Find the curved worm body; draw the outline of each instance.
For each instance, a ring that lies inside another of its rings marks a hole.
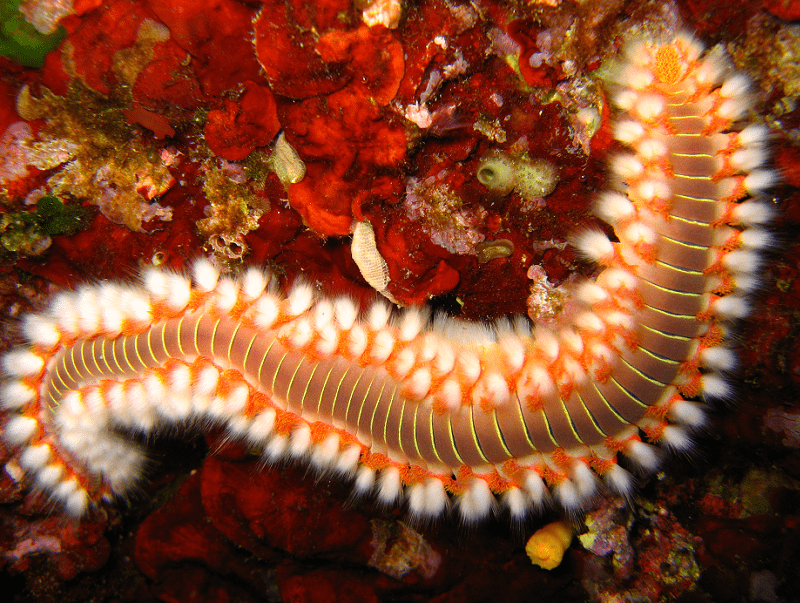
[[[612,160],[615,187],[598,201],[597,214],[614,227],[618,243],[593,230],[575,235],[574,244],[601,267],[596,280],[576,286],[557,327],[531,327],[527,320],[475,326],[452,319],[429,324],[425,312],[413,309],[394,316],[386,304],[378,302],[363,316],[349,299],[318,299],[308,285],[298,285],[285,297],[269,287],[270,276],[252,268],[238,278],[222,277],[209,262],[196,262],[191,276],[148,268],[139,284],[91,284],[56,297],[47,312],[26,317],[23,328],[30,344],[3,357],[2,405],[10,414],[3,437],[19,450],[19,464],[40,487],[78,516],[100,500],[126,494],[139,480],[145,454],[128,435],[201,419],[224,423],[233,435],[262,448],[270,459],[295,457],[354,478],[357,490],[371,491],[390,504],[404,499],[415,516],[436,516],[454,501],[468,522],[489,514],[499,494],[513,516],[521,517],[552,494],[567,509],[577,509],[593,495],[600,476],[613,491],[630,492],[632,477],[617,463],[619,452],[644,469],[656,466],[657,456],[646,440],[681,448],[689,445],[686,430],[703,422],[703,411],[686,397],[726,395],[727,387],[719,374],[733,367],[732,354],[723,347],[728,322],[746,314],[746,293],[754,287],[759,250],[770,242],[762,226],[770,217],[769,206],[745,198],[771,185],[772,173],[757,168],[764,160],[765,128],[733,126],[748,111],[747,84],[717,53],[705,54],[690,36],[680,35],[663,45],[643,41],[628,47],[612,97],[621,112],[614,134],[631,152]]]

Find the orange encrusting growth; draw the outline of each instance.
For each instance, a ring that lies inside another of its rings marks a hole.
[[[268,459],[303,458],[319,469],[332,469],[354,479],[357,491],[374,491],[387,504],[406,499],[412,515],[433,516],[446,510],[454,497],[464,519],[477,520],[492,510],[496,493],[515,518],[544,503],[550,490],[565,508],[578,509],[596,492],[598,474],[612,490],[627,494],[633,481],[617,461],[620,452],[636,466],[652,469],[658,457],[642,438],[680,448],[688,445],[687,430],[703,422],[702,410],[684,397],[727,395],[721,374],[733,367],[732,355],[724,347],[725,323],[746,313],[745,295],[754,286],[759,250],[770,241],[759,225],[769,220],[768,207],[742,198],[770,185],[771,173],[757,169],[764,156],[765,130],[754,125],[739,131],[733,124],[747,108],[746,87],[717,53],[702,56],[698,42],[680,34],[663,46],[646,41],[630,45],[613,87],[620,114],[614,134],[631,151],[612,159],[615,187],[598,201],[597,214],[614,228],[618,242],[595,230],[577,234],[574,245],[603,268],[595,280],[578,285],[558,328],[543,328],[520,320],[480,326],[449,319],[428,325],[426,315],[415,308],[397,316],[381,301],[362,316],[351,300],[318,298],[307,284],[296,285],[285,297],[269,287],[271,276],[251,268],[239,278],[222,277],[212,264],[199,260],[190,276],[150,268],[142,274],[142,285],[93,284],[57,296],[46,313],[29,316],[23,325],[31,345],[4,356],[2,404],[10,414],[4,440],[19,449],[19,463],[39,485],[78,516],[102,498],[126,494],[140,478],[145,454],[124,434],[131,430],[145,433],[197,419],[226,425],[231,434],[263,449]]]

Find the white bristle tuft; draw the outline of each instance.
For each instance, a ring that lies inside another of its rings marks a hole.
[[[265,290],[270,281],[270,276],[262,270],[254,267],[250,267],[244,273],[241,278],[241,287],[243,298],[248,301],[252,301],[258,298]]]
[[[636,91],[628,89],[623,89],[612,96],[612,103],[623,111],[628,111],[632,109],[641,95]]]
[[[590,307],[608,301],[610,297],[608,292],[603,288],[594,283],[588,282],[580,285],[577,291],[577,298],[584,304]]]
[[[549,494],[549,492],[540,474],[536,471],[531,469],[525,472],[525,488],[534,506],[538,508],[543,506]]]
[[[663,444],[669,448],[676,451],[687,451],[691,450],[693,443],[686,430],[681,427],[673,425],[669,425],[664,428],[662,440]]]
[[[644,172],[644,167],[641,161],[631,154],[621,154],[611,158],[610,163],[611,170],[621,179],[626,182],[641,176]]]
[[[65,470],[64,465],[59,462],[54,462],[39,470],[36,476],[36,483],[40,488],[51,489],[62,480]]]
[[[76,296],[78,323],[80,329],[83,333],[91,335],[96,334],[100,326],[102,309],[100,305],[98,290],[92,287],[84,287],[76,292]]]
[[[773,246],[774,242],[774,238],[772,234],[763,228],[748,228],[740,233],[739,240],[744,248],[750,250],[764,250]]]
[[[265,330],[272,329],[280,314],[280,301],[275,295],[269,294],[262,295],[254,302],[250,316],[255,326]]]
[[[361,454],[361,448],[355,444],[351,444],[345,448],[345,450],[340,453],[335,463],[334,468],[336,471],[346,477],[351,477],[355,476],[358,470],[358,464]]]
[[[347,297],[341,297],[334,300],[333,302],[336,321],[343,330],[348,330],[352,328],[358,316],[359,311],[355,302],[351,299]]]
[[[21,409],[35,400],[36,396],[36,392],[32,387],[21,381],[10,381],[0,387],[0,408],[11,410]]]
[[[735,206],[731,214],[732,219],[736,223],[746,226],[754,226],[767,224],[774,219],[775,211],[773,207],[764,202],[754,201],[746,201]]]
[[[731,166],[740,170],[748,172],[764,164],[767,159],[767,151],[763,148],[757,146],[753,147],[746,147],[738,150],[731,154],[729,160]]]
[[[149,266],[142,271],[141,280],[143,285],[150,295],[153,301],[162,301],[168,297],[170,290],[170,286],[167,272],[159,268],[153,266]]]
[[[723,256],[721,261],[723,266],[727,269],[736,274],[745,273],[756,273],[762,265],[762,257],[758,253],[748,250],[738,249],[728,253]]]
[[[384,364],[394,350],[395,339],[391,331],[385,330],[381,330],[373,336],[369,352],[369,357],[377,364]]]
[[[449,498],[441,481],[435,477],[431,477],[408,488],[406,492],[409,510],[413,518],[428,519],[434,518],[440,515],[446,510],[449,503]]]
[[[603,232],[595,230],[587,230],[575,236],[571,242],[576,249],[588,260],[593,262],[600,263],[610,262],[614,256],[614,247],[610,240]]]
[[[744,318],[748,316],[750,309],[749,303],[742,297],[734,295],[728,295],[718,299],[712,304],[711,309],[715,315],[722,319],[731,320],[736,320]]]
[[[472,478],[464,492],[460,496],[457,503],[460,515],[463,521],[468,524],[472,524],[477,522],[486,518],[493,509],[496,503],[487,482],[479,478]]]
[[[635,208],[627,196],[614,192],[606,192],[600,196],[595,205],[595,214],[601,219],[611,225],[617,225],[633,218],[636,212]]]
[[[432,383],[432,378],[430,370],[424,367],[420,367],[411,373],[403,382],[403,387],[402,391],[404,395],[413,400],[423,400],[429,391]]]
[[[684,400],[677,400],[670,405],[669,414],[669,418],[674,421],[681,424],[694,429],[702,427],[706,422],[706,416],[699,404]]]
[[[728,64],[722,57],[717,54],[709,54],[700,62],[695,71],[695,77],[700,85],[715,85],[720,83],[725,74],[728,69]]]
[[[61,339],[61,334],[58,329],[55,321],[40,315],[30,314],[25,316],[22,322],[22,331],[27,341],[34,345],[40,346],[43,348],[50,349],[58,345]]]
[[[363,465],[358,468],[353,487],[356,494],[361,495],[365,495],[372,491],[376,481],[375,474],[375,470]]]
[[[264,448],[263,454],[269,461],[274,463],[282,460],[286,454],[289,447],[289,437],[281,435],[276,435],[272,437]]]
[[[579,460],[574,463],[571,473],[571,479],[575,484],[578,493],[583,501],[587,500],[597,491],[597,478],[595,474],[585,462]]]
[[[45,467],[52,459],[52,448],[47,444],[40,444],[26,447],[19,456],[19,465],[28,473],[34,473]]]
[[[311,308],[314,303],[314,292],[313,288],[309,283],[303,282],[296,282],[293,286],[286,299],[286,313],[293,317],[298,316]]]
[[[332,466],[336,463],[341,439],[337,433],[330,433],[318,444],[314,445],[311,450],[311,455],[310,460],[312,465],[321,470],[326,469]]]
[[[627,145],[632,146],[645,135],[645,129],[640,122],[633,120],[623,120],[613,124],[613,135],[615,139]]]
[[[214,310],[222,314],[228,313],[235,305],[238,299],[239,293],[239,283],[234,279],[229,277],[219,278],[212,300]]]
[[[289,441],[288,454],[292,457],[297,458],[305,456],[309,451],[311,444],[312,444],[310,427],[307,423],[303,422],[292,431]]]
[[[756,196],[775,186],[778,180],[776,173],[770,170],[762,170],[754,170],[744,178],[743,185],[750,195]]]
[[[636,439],[628,441],[624,449],[624,453],[641,469],[648,472],[654,471],[658,466],[660,462],[657,449]]]
[[[57,294],[51,303],[48,312],[56,322],[60,331],[70,337],[77,337],[80,331],[78,316],[75,300],[76,294],[71,292],[65,293]]]
[[[367,323],[370,329],[374,331],[379,331],[387,326],[392,313],[391,307],[382,301],[378,300],[372,304],[367,314]]]
[[[634,110],[640,117],[646,121],[653,120],[664,114],[666,106],[665,100],[662,96],[656,95],[645,95],[637,100]]]
[[[611,468],[603,474],[603,478],[606,485],[613,494],[629,498],[633,492],[634,486],[633,478],[630,473],[615,463]]]
[[[716,373],[710,373],[702,375],[701,384],[702,393],[705,398],[718,399],[726,399],[730,398],[732,391],[731,387],[726,380]]]
[[[743,97],[738,97],[727,100],[720,104],[716,112],[718,116],[726,120],[735,121],[743,117],[746,112],[750,108],[750,104],[747,98]]]
[[[529,510],[529,501],[525,494],[520,488],[512,487],[503,494],[500,502],[507,508],[512,519],[516,521],[521,521],[525,519]]]
[[[113,337],[120,334],[126,318],[122,300],[122,288],[114,283],[106,283],[100,287],[100,303],[102,308],[101,319],[101,327],[108,336]]]
[[[399,336],[400,340],[405,342],[410,341],[418,337],[428,320],[428,313],[424,310],[420,308],[412,308],[405,311],[402,315],[399,321]]]
[[[741,97],[747,94],[750,88],[750,81],[748,77],[742,74],[735,74],[725,80],[719,91],[721,97],[727,98],[729,99]]]
[[[193,283],[195,288],[202,293],[207,293],[215,289],[221,273],[220,268],[207,258],[200,258],[193,263],[191,270]]]
[[[185,309],[191,298],[191,280],[185,275],[176,273],[167,275],[169,289],[165,301],[170,310],[177,313]]]
[[[745,147],[757,145],[760,146],[766,144],[770,138],[770,130],[765,124],[751,124],[743,129],[738,135],[738,139],[740,144]]]
[[[720,346],[702,348],[700,355],[700,361],[703,366],[712,370],[729,371],[733,370],[736,365],[736,356],[730,349]]]
[[[80,517],[86,514],[89,507],[89,496],[85,489],[78,487],[64,500],[64,505],[67,513],[73,517]]]
[[[564,479],[560,483],[555,486],[554,491],[555,498],[562,507],[568,512],[576,512],[583,506],[583,499],[575,483],[570,479]]]
[[[313,323],[315,330],[319,331],[330,325],[333,325],[334,321],[335,312],[333,304],[329,299],[321,299],[315,306],[313,312]]]
[[[25,349],[17,349],[9,352],[2,356],[2,373],[7,377],[22,378],[36,376],[44,369],[44,359],[37,354]]]
[[[381,470],[377,485],[377,497],[380,502],[388,506],[396,505],[402,493],[402,484],[399,471],[395,466],[390,466]]]
[[[274,431],[277,412],[271,408],[265,408],[254,416],[251,422],[247,438],[253,445],[259,446],[263,446],[272,435]]]

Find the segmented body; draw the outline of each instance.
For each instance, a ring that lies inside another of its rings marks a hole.
[[[77,516],[102,498],[126,493],[140,477],[144,453],[126,435],[130,430],[147,432],[200,417],[223,423],[236,436],[262,447],[269,458],[297,457],[355,478],[355,487],[393,503],[404,497],[414,515],[437,515],[456,498],[462,516],[469,521],[488,514],[498,493],[515,517],[544,502],[550,488],[565,507],[578,508],[594,493],[598,474],[616,491],[629,492],[631,477],[616,462],[620,451],[642,467],[653,468],[657,457],[642,438],[682,448],[689,441],[682,427],[702,423],[702,410],[683,398],[727,393],[721,373],[733,367],[732,355],[722,346],[728,323],[746,313],[745,294],[753,287],[759,249],[770,240],[759,225],[770,218],[768,206],[741,199],[770,185],[771,174],[756,169],[764,157],[765,129],[730,130],[747,109],[746,84],[717,54],[705,55],[690,36],[679,36],[663,45],[643,41],[630,47],[618,73],[616,137],[632,151],[611,161],[617,185],[598,202],[598,214],[613,226],[619,243],[594,230],[577,235],[574,244],[602,267],[596,279],[576,287],[557,328],[532,327],[522,322],[472,326],[454,320],[428,326],[425,313],[415,309],[396,316],[381,302],[362,317],[351,300],[317,298],[308,285],[298,285],[285,297],[268,288],[269,276],[251,268],[240,278],[222,277],[210,263],[198,261],[191,276],[153,269],[144,272],[141,285],[93,284],[58,296],[45,313],[28,317],[24,328],[31,344],[4,357],[3,407],[11,411],[4,438],[20,449],[19,464]]]

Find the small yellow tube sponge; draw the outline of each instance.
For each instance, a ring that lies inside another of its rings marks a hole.
[[[526,552],[534,565],[538,565],[544,569],[551,570],[559,566],[566,551],[572,542],[574,531],[571,525],[565,521],[556,521],[545,526],[533,534],[526,544]]]

